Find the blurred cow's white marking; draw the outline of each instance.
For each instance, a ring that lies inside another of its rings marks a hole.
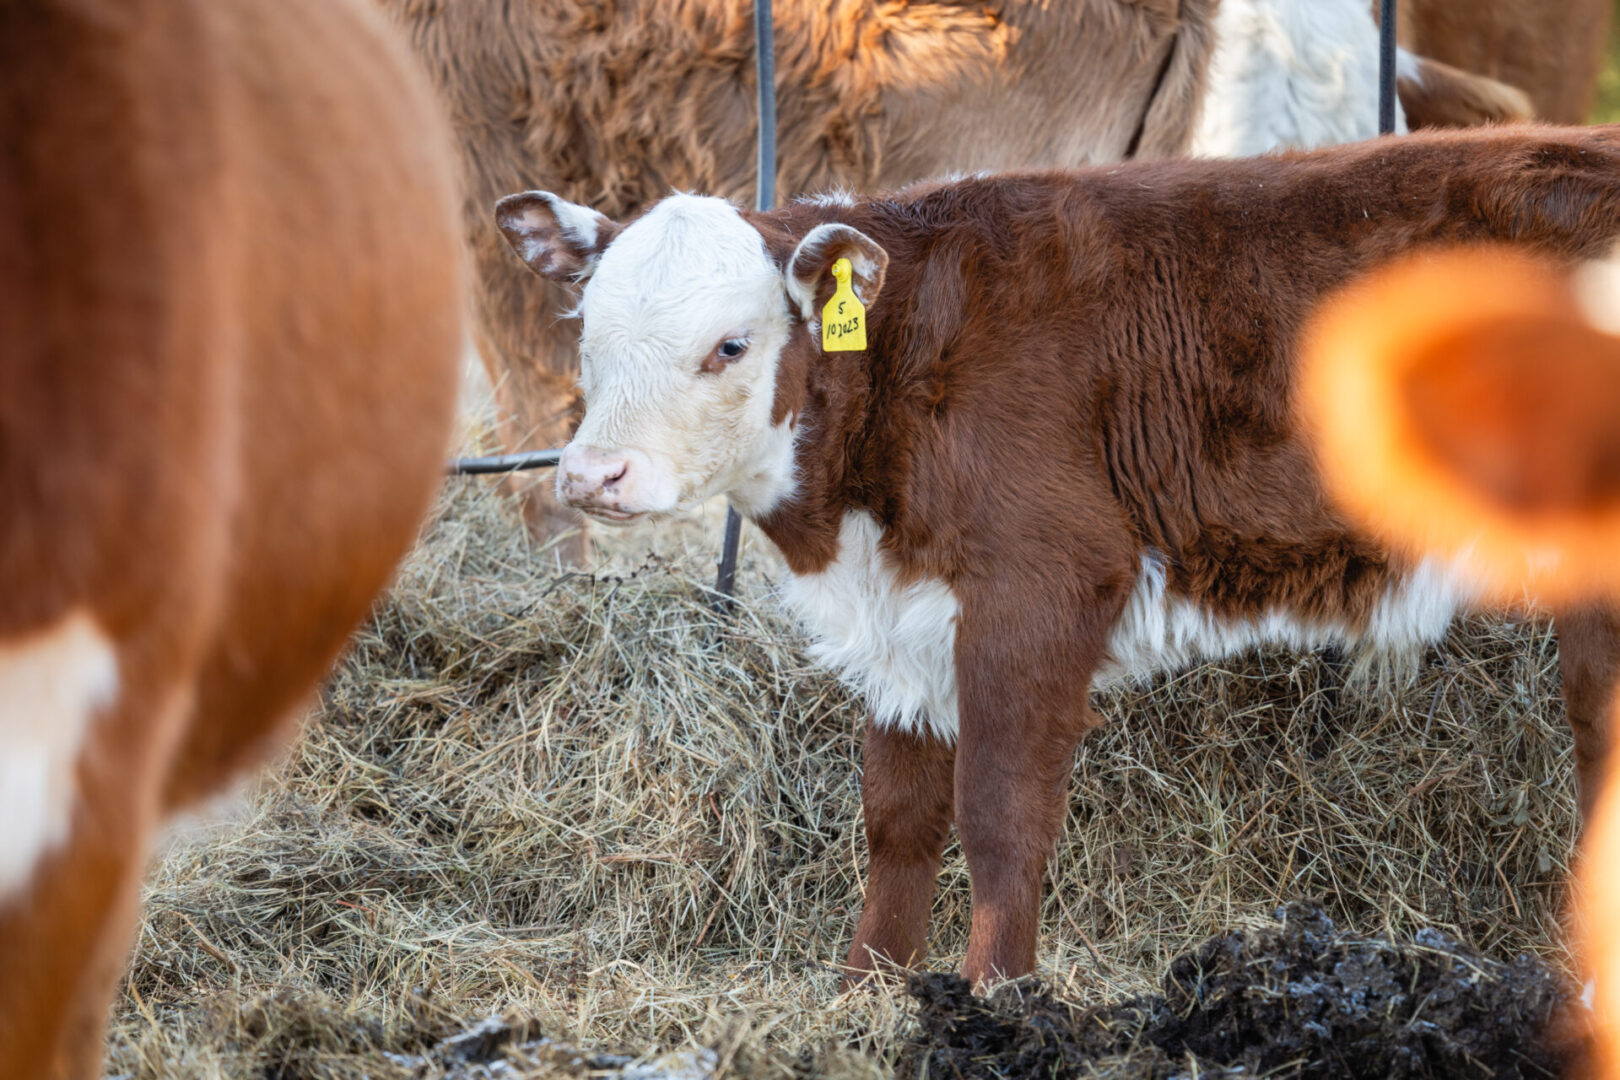
[[[47,629],[23,638],[0,641],[0,824],[0,900],[24,888],[40,859],[69,836],[76,793],[75,764],[94,712],[114,700],[119,682],[115,649],[88,614],[76,611]]]

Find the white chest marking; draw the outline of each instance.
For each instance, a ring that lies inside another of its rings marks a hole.
[[[868,513],[851,511],[842,519],[838,558],[821,573],[789,577],[782,592],[812,638],[810,655],[864,697],[878,724],[954,740],[957,728],[957,699],[954,650],[958,602],[948,585],[933,579],[902,585],[879,545],[882,529]]]
[[[0,845],[0,901],[26,886],[38,861],[69,836],[76,793],[75,766],[93,714],[116,697],[118,680],[117,661],[112,644],[87,614],[75,612],[47,629],[21,639],[0,640],[0,822],[4,822],[5,842]]]

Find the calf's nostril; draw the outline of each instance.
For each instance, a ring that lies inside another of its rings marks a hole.
[[[619,465],[611,474],[604,477],[602,485],[606,488],[614,486],[618,481],[622,480],[628,471],[628,462]]]

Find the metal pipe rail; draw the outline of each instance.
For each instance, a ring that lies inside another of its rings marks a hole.
[[[772,0],[755,0],[756,79],[758,96],[757,114],[756,209],[762,211],[774,208],[777,164],[774,41]],[[732,605],[740,539],[741,519],[734,507],[728,507],[715,589],[716,593],[715,610],[721,614],[727,613]]]
[[[447,466],[447,474],[452,475],[472,475],[501,474],[532,469],[556,467],[562,452],[560,448],[532,452],[452,459]]]

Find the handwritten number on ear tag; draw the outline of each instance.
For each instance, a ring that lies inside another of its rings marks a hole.
[[[823,310],[822,321],[822,345],[824,351],[861,351],[866,349],[865,308],[851,288],[852,268],[850,259],[841,257],[834,262],[831,271],[836,283],[835,291]]]

